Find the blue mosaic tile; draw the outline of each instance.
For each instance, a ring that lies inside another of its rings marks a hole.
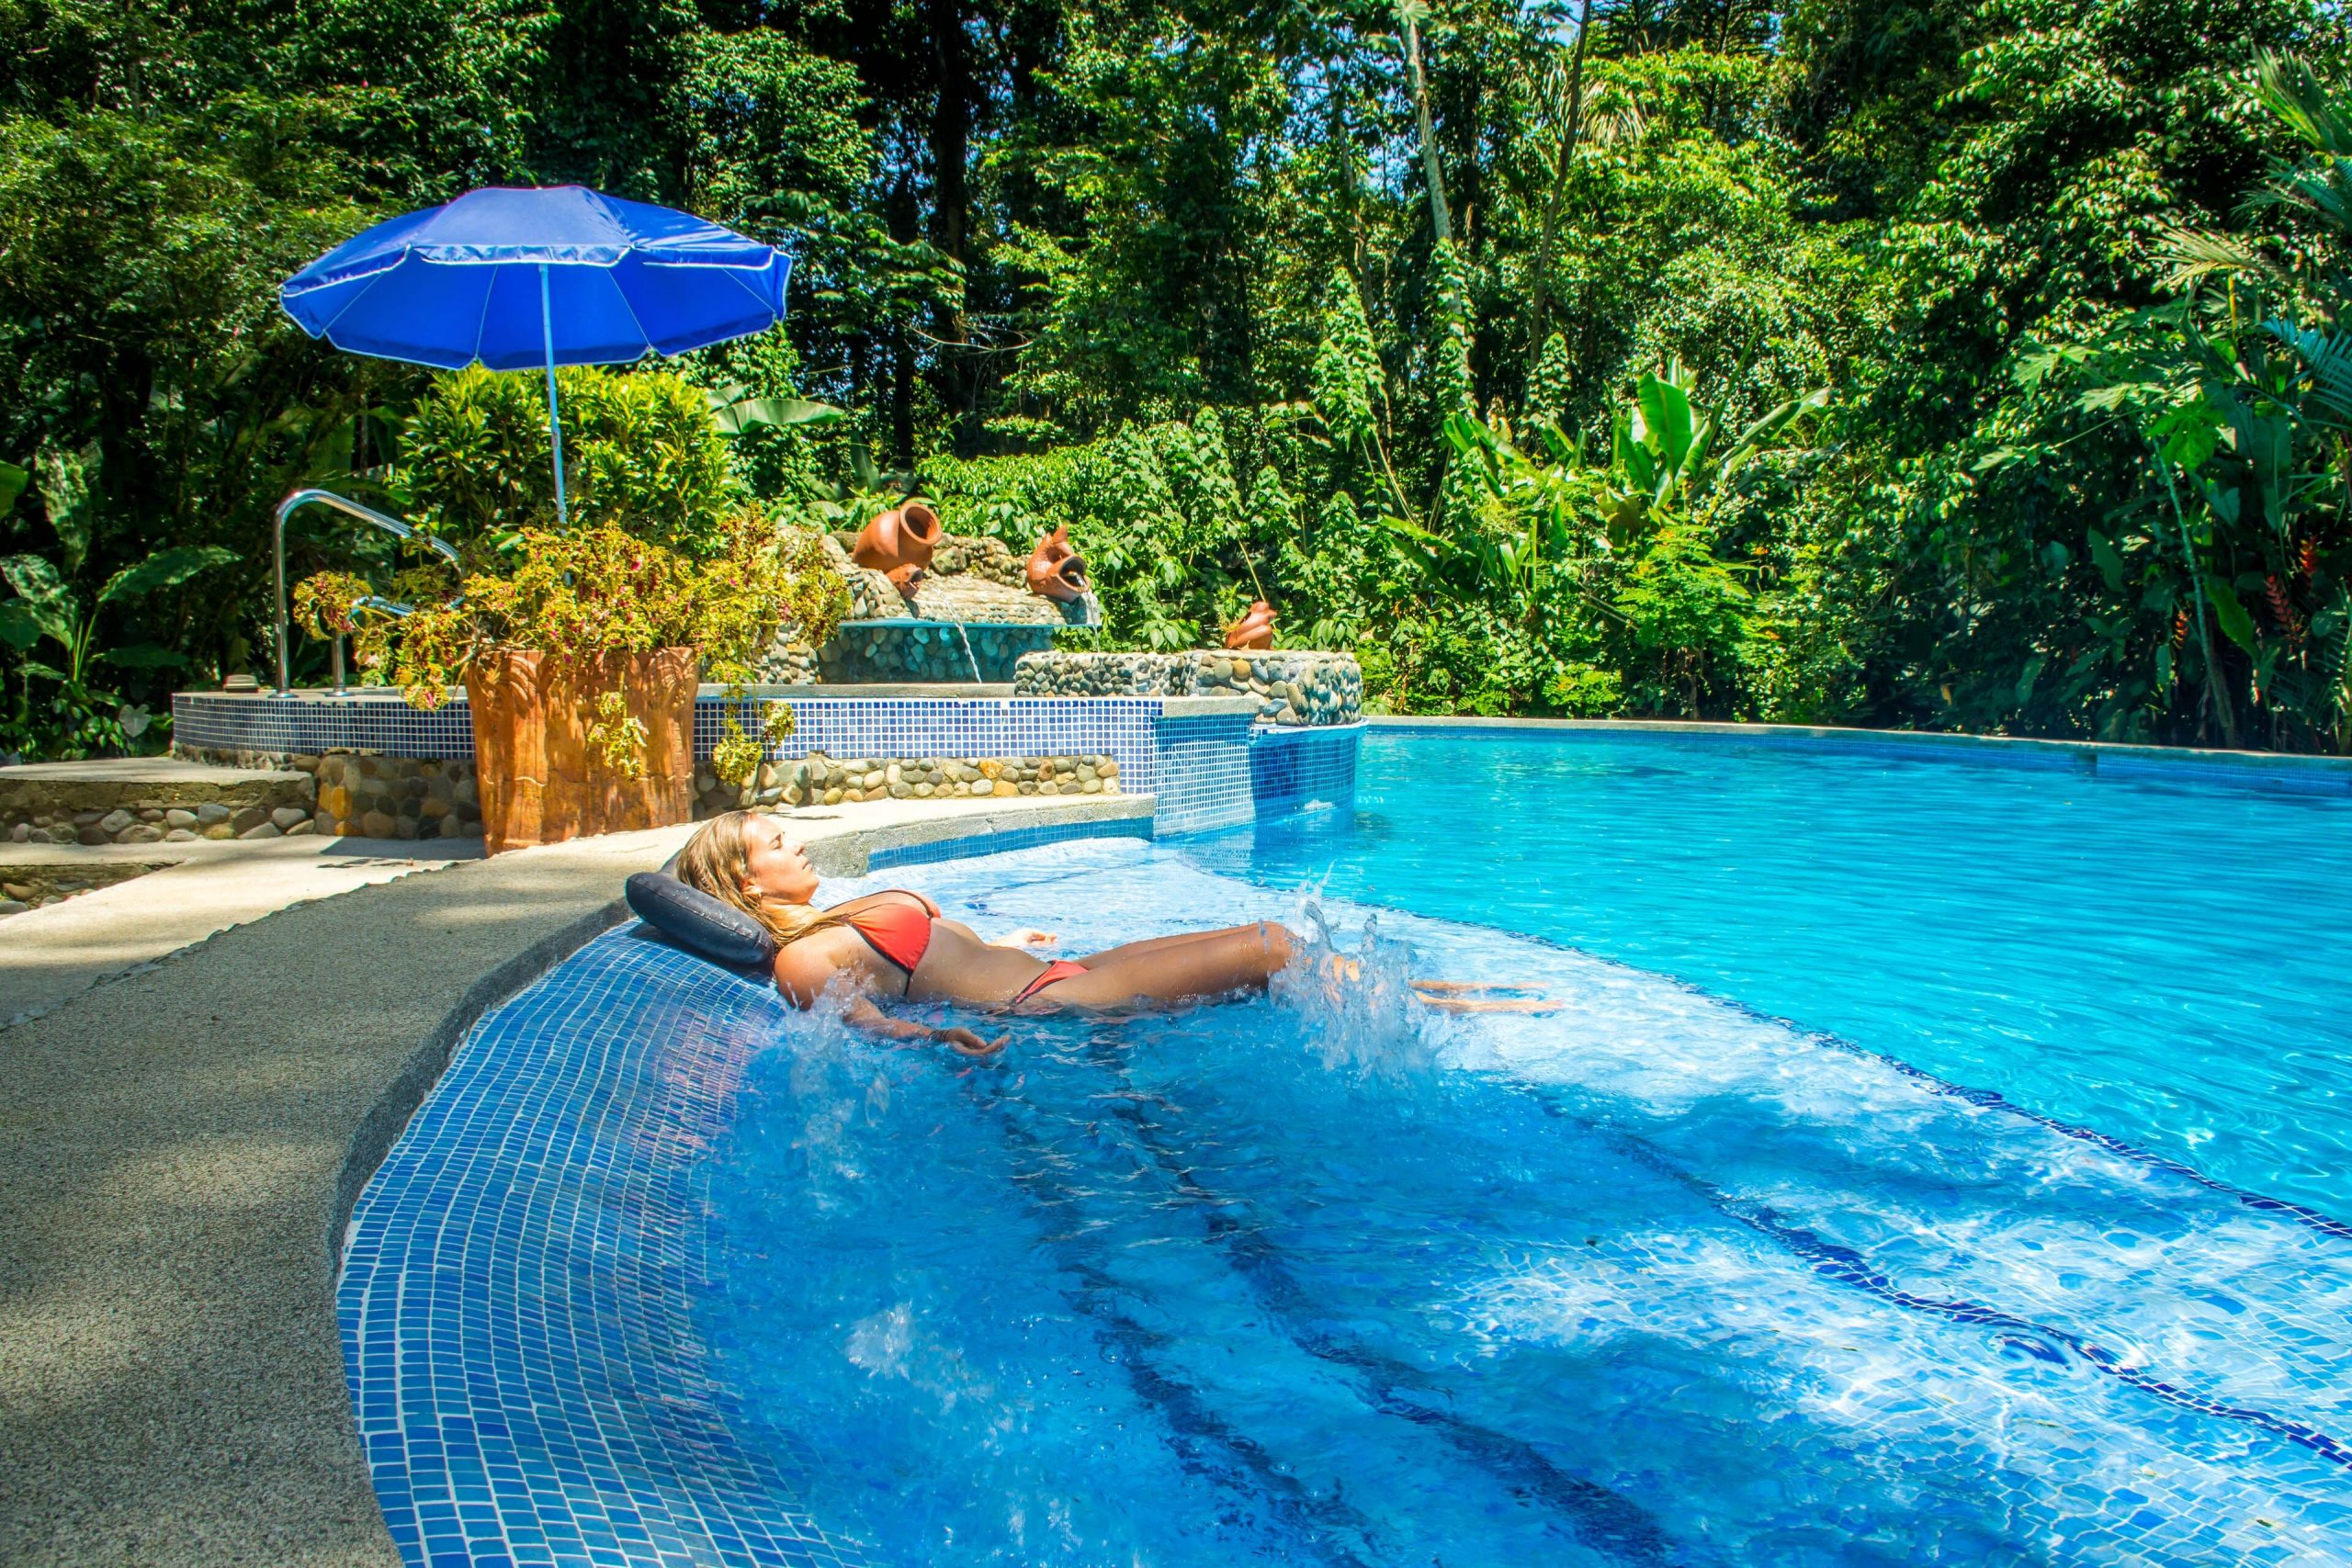
[[[796,732],[768,754],[775,760],[797,759],[817,750],[836,757],[943,755],[981,757],[1106,754],[1117,759],[1128,792],[1148,792],[1154,773],[1158,699],[795,698]],[[321,694],[230,696],[215,694],[180,694],[174,698],[174,739],[190,747],[283,753],[317,753],[332,749],[370,750],[392,756],[468,760],[474,754],[469,709],[461,694],[431,714],[411,708],[394,694],[337,699]],[[709,758],[730,715],[751,734],[759,731],[767,700],[752,696],[731,703],[712,688],[695,703],[694,746],[697,759]]]
[[[1250,750],[1254,723],[1247,714],[1231,716],[1169,717],[1159,720],[1156,737],[1158,758],[1154,832],[1164,835],[1213,830],[1246,823],[1254,818]]]
[[[733,1436],[732,1405],[691,1322],[690,1303],[707,1282],[707,1228],[697,1156],[730,1123],[747,1061],[775,1032],[784,1005],[766,985],[740,978],[653,940],[634,923],[605,934],[477,1026],[362,1196],[348,1231],[338,1305],[349,1391],[387,1527],[412,1568],[537,1563],[724,1563],[847,1567],[859,1558],[797,1506],[796,1477]]]
[[[1082,754],[1110,755],[1119,762],[1123,789],[1131,794],[1153,790],[1159,701],[1151,698],[1033,699],[860,698],[794,698],[795,733],[768,753],[773,760],[794,760],[819,750],[834,757],[888,756],[1024,757]],[[749,734],[758,733],[768,698],[750,697],[731,705],[713,695],[696,704],[695,755],[710,756],[731,714]]]
[[[1253,736],[1250,752],[1251,791],[1257,818],[1261,822],[1319,807],[1351,809],[1356,791],[1356,763],[1365,726],[1360,725],[1313,728],[1262,728]]]
[[[337,699],[324,694],[230,696],[215,694],[178,694],[173,699],[175,742],[219,749],[314,754],[332,749],[376,750],[387,755],[449,760],[471,758],[473,750],[469,714],[462,698],[429,714],[412,708],[394,693]]]
[[[1255,725],[1247,715],[1163,716],[1159,698],[794,698],[795,732],[767,755],[786,761],[821,751],[831,757],[1026,757],[1108,754],[1118,761],[1123,793],[1158,795],[1157,832],[1216,830],[1321,801],[1351,802],[1354,761],[1363,726],[1295,729]],[[334,749],[370,750],[390,756],[469,759],[473,755],[469,715],[462,696],[431,713],[419,712],[390,694],[346,697],[181,694],[174,701],[175,743],[191,747],[254,752],[316,753]],[[729,701],[713,688],[696,701],[694,740],[696,758],[709,758],[731,716],[750,734],[761,728],[767,699],[752,696]]]

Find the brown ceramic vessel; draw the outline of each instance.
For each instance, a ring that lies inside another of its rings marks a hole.
[[[1057,527],[1041,538],[1026,565],[1026,581],[1031,592],[1063,603],[1077,600],[1091,589],[1083,560],[1068,543],[1066,527]]]
[[[921,501],[908,501],[897,508],[879,513],[858,534],[851,554],[855,564],[891,575],[901,567],[926,568],[943,535],[937,512]]]
[[[1262,600],[1254,601],[1242,617],[1226,629],[1226,647],[1229,649],[1272,649],[1275,615],[1270,604]]]
[[[486,848],[490,852],[591,835],[690,821],[694,806],[693,713],[697,685],[697,658],[691,647],[640,653],[611,653],[573,665],[557,664],[535,651],[503,650],[474,661],[466,677]],[[586,732],[598,694],[616,689],[647,733],[640,773],[633,777],[616,773],[600,760]]]

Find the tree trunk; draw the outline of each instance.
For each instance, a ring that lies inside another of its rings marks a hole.
[[[1542,225],[1535,272],[1530,343],[1532,354],[1540,356],[1546,338],[1551,274],[1566,184],[1580,131],[1582,102],[1582,75],[1592,11],[1592,0],[1582,0],[1567,87],[1567,103],[1560,147]]]
[[[901,327],[893,330],[892,355],[891,412],[895,465],[900,468],[910,468],[914,462],[914,414],[913,406],[914,349],[905,328]]]
[[[914,439],[913,390],[915,352],[911,338],[911,321],[898,318],[888,324],[889,391],[893,465],[903,469],[912,466]],[[916,241],[921,231],[911,175],[902,168],[884,205],[891,238],[905,245]]]
[[[972,73],[963,0],[928,0],[924,6],[938,93],[929,133],[933,197],[930,238],[940,252],[967,265],[970,220],[967,172],[971,122]],[[937,375],[944,401],[953,412],[953,433],[957,450],[967,455],[977,448],[977,419],[979,393],[978,368],[973,357],[950,346],[941,356]],[[943,344],[963,345],[967,340],[963,299],[943,301],[933,309],[933,333]]]
[[[1442,177],[1442,162],[1436,140],[1427,85],[1423,70],[1418,27],[1409,13],[1400,7],[1397,13],[1411,89],[1415,104],[1420,147],[1427,180],[1434,234],[1439,241],[1450,241],[1453,237]]]

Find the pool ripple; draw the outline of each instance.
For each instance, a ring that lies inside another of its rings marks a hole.
[[[2325,1216],[2288,1210],[2117,1139],[2066,1126],[1666,977],[1510,932],[1326,900],[1343,932],[1374,921],[1429,974],[1540,983],[1568,1004],[1560,1016],[1445,1025],[1385,1064],[1329,1051],[1331,1018],[1273,1002],[1117,1025],[1027,1025],[1013,1066],[969,1071],[798,1031],[752,1066],[744,1112],[709,1188],[722,1235],[761,1237],[755,1255],[727,1249],[702,1321],[751,1417],[781,1432],[857,1432],[868,1451],[840,1495],[863,1506],[876,1562],[1868,1562],[1922,1560],[2169,1562],[2352,1552],[2344,1351],[2352,1339],[2352,1247]],[[1072,950],[1208,921],[1302,914],[1294,895],[1209,873],[1178,850],[1095,845],[899,874],[977,925],[1058,928]],[[895,1312],[933,1363],[962,1369],[953,1399],[911,1370],[878,1379],[840,1354],[846,1325]],[[1129,1483],[1093,1485],[1097,1454]]]

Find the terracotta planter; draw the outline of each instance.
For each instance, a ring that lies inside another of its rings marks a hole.
[[[910,501],[899,508],[879,513],[858,534],[851,552],[855,564],[891,575],[903,567],[927,568],[943,534],[937,513],[924,502]]]
[[[685,822],[693,813],[693,718],[698,662],[693,649],[674,648],[641,654],[610,654],[582,663],[554,664],[537,652],[511,650],[476,663],[466,676],[486,847],[489,852],[585,836]],[[641,774],[627,777],[600,761],[587,735],[599,694],[616,689],[622,691],[628,714],[645,727]]]
[[[1065,604],[1080,598],[1090,587],[1083,561],[1068,543],[1066,528],[1057,527],[1040,539],[1025,568],[1026,581],[1031,592]]]
[[[1261,599],[1253,603],[1242,617],[1227,629],[1225,646],[1229,649],[1272,649],[1275,616],[1272,605]]]

